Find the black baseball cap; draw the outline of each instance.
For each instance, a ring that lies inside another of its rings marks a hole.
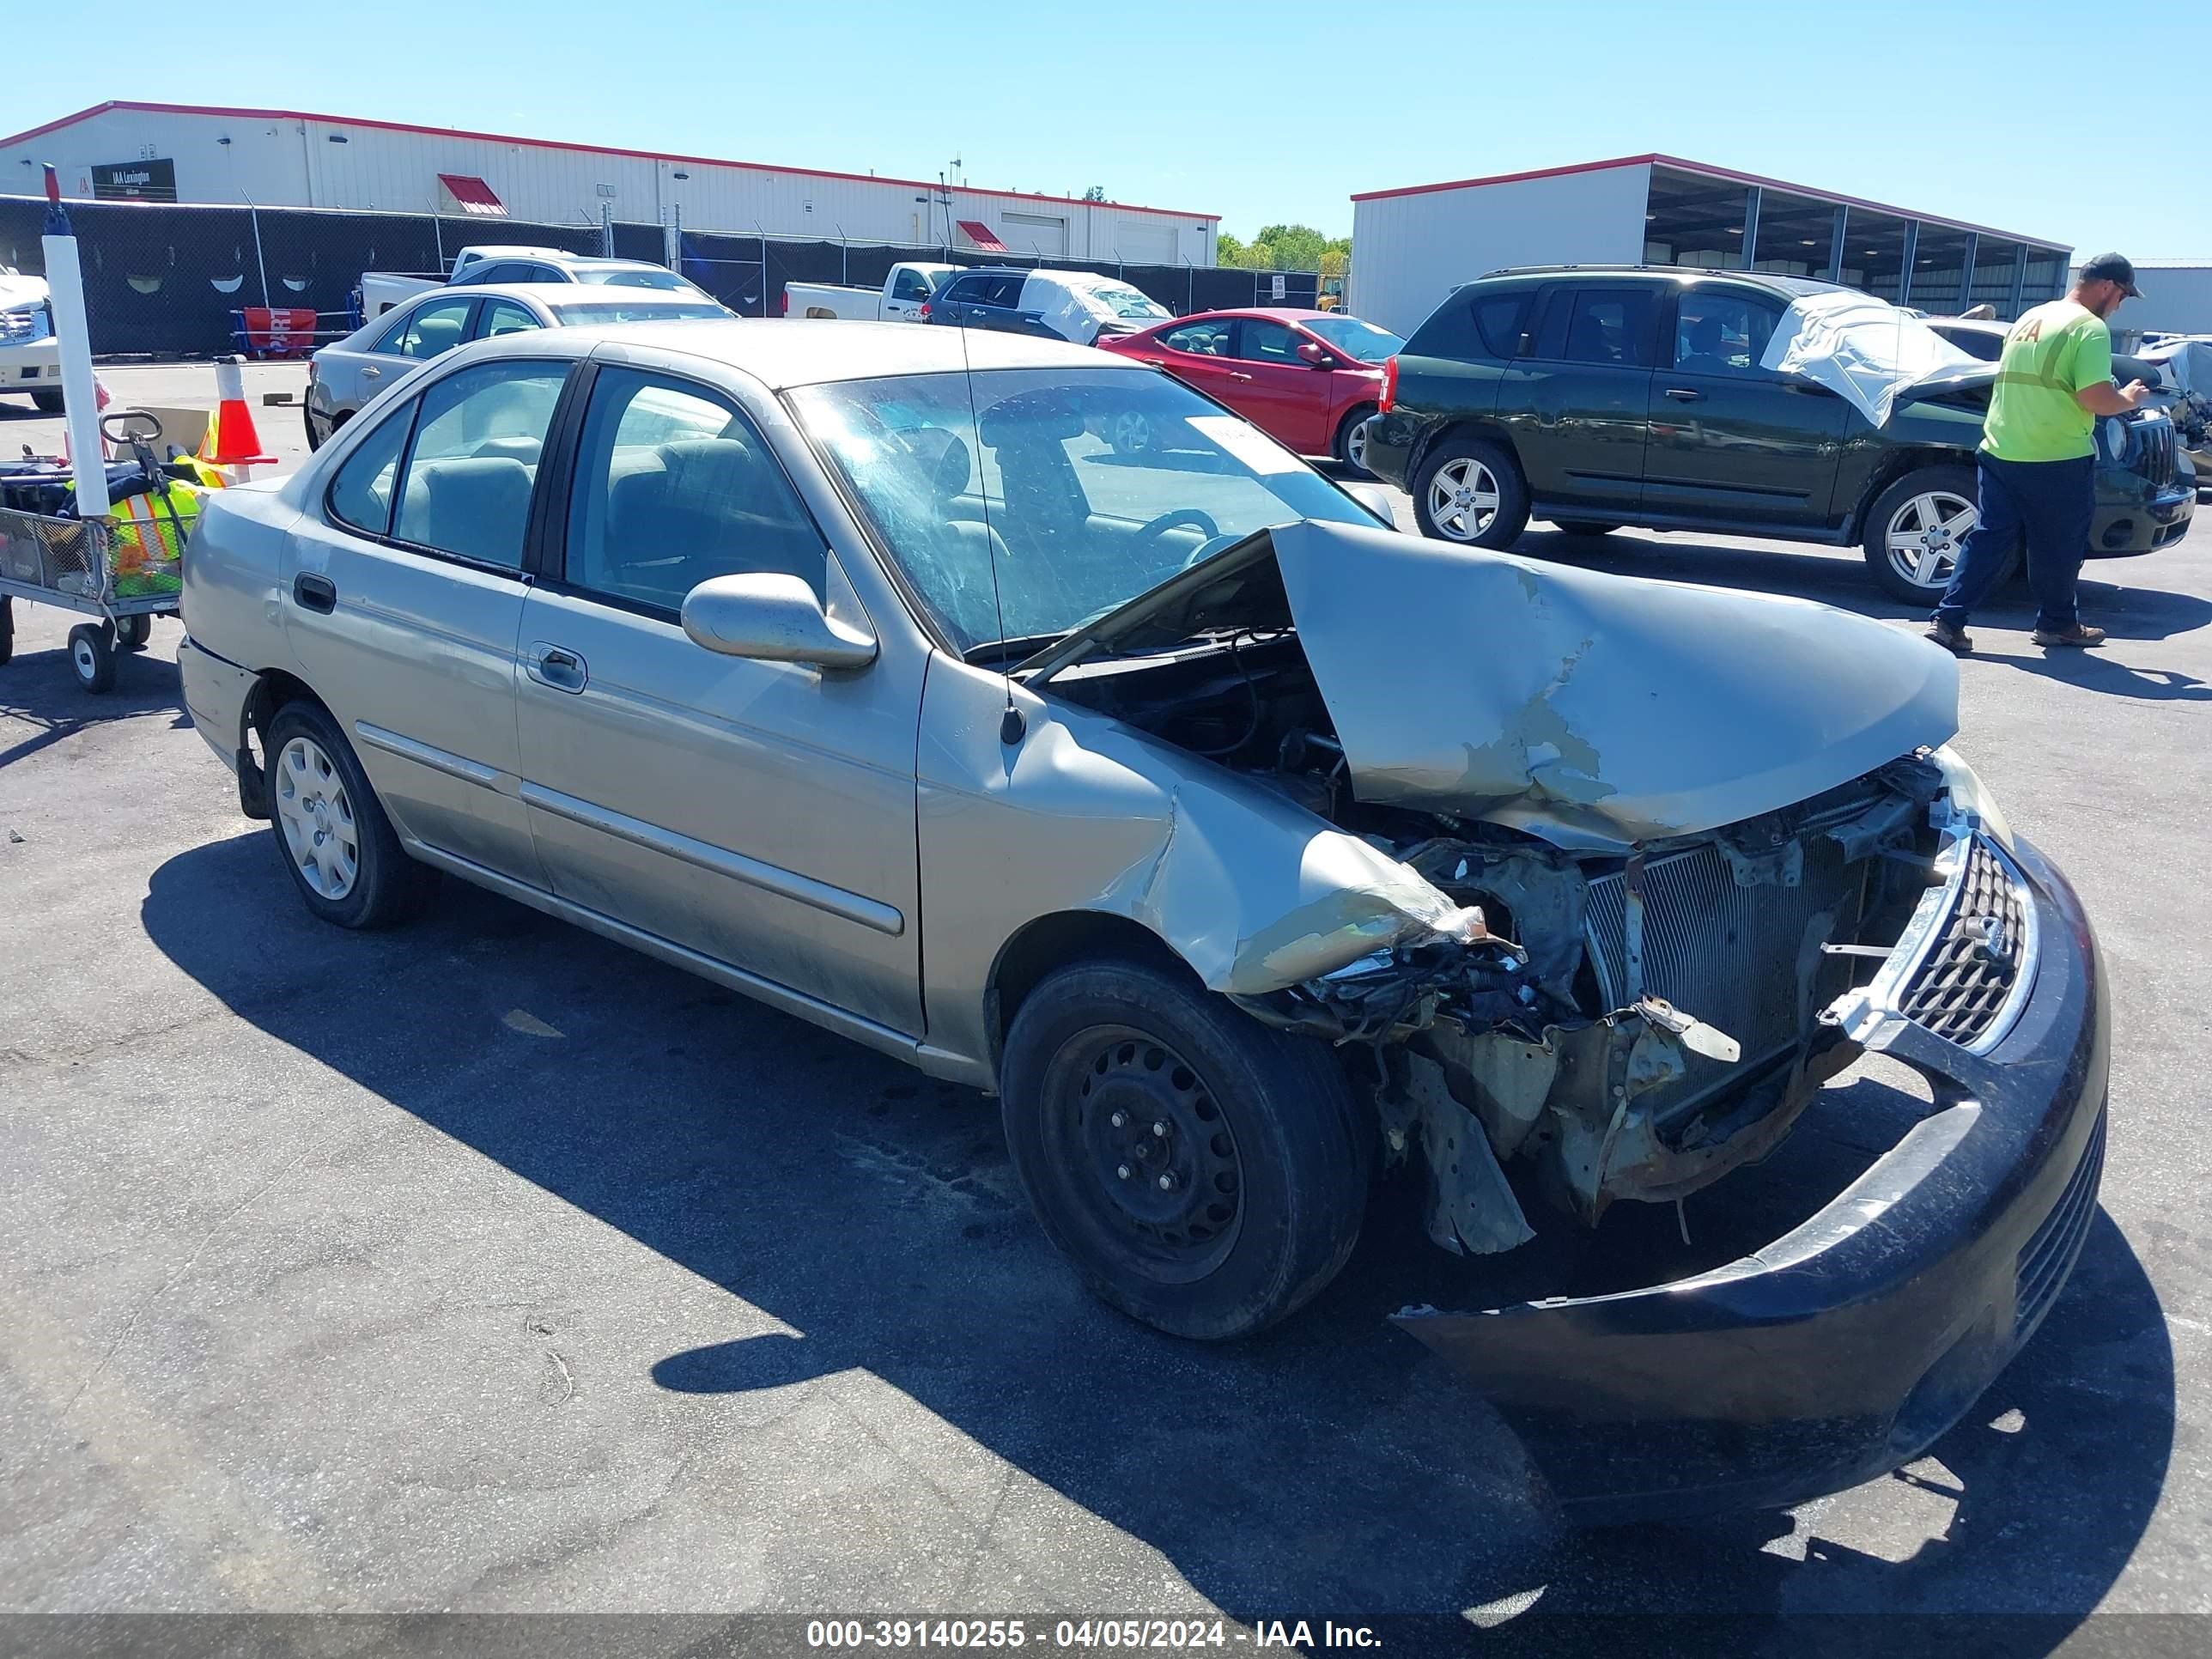
[[[2131,262],[2118,252],[2106,252],[2087,261],[2080,267],[2077,281],[2111,281],[2118,284],[2128,297],[2139,297],[2141,292],[2136,284],[2136,273]]]

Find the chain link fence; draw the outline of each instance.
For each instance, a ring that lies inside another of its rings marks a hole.
[[[201,357],[242,350],[248,308],[315,314],[309,339],[337,338],[354,326],[359,278],[366,270],[441,276],[462,246],[490,243],[554,247],[673,266],[742,316],[780,315],[787,282],[878,287],[899,261],[1091,270],[1118,276],[1177,313],[1259,305],[1313,307],[1321,286],[1316,274],[985,254],[974,250],[734,234],[629,222],[550,223],[425,214],[134,203],[71,202],[67,208],[81,247],[92,348],[99,356]],[[42,198],[0,196],[0,262],[28,274],[42,273]]]

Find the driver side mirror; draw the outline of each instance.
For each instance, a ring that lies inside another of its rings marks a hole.
[[[1326,369],[1334,367],[1334,362],[1327,349],[1317,343],[1310,341],[1301,343],[1297,348],[1297,356],[1311,367]]]
[[[830,617],[811,587],[800,577],[781,573],[750,573],[711,578],[689,591],[679,612],[685,633],[699,646],[723,655],[761,660],[800,663],[828,670],[863,668],[876,658],[878,645],[872,634]]]

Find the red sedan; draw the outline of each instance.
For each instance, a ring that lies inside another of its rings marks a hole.
[[[1339,313],[1281,308],[1203,313],[1163,323],[1141,332],[1100,339],[1099,348],[1153,363],[1242,415],[1297,453],[1328,456],[1359,468],[1364,445],[1358,428],[1377,410],[1385,360],[1402,349],[1403,339],[1379,327]],[[1155,435],[1132,427],[1112,434],[1117,448],[1130,453],[1150,446]]]

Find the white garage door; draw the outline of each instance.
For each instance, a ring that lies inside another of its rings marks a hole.
[[[1052,258],[1066,257],[1067,248],[1067,228],[1066,217],[1007,212],[1000,215],[1001,239],[1013,253]]]
[[[1152,218],[1123,218],[1117,221],[1113,239],[1120,260],[1125,264],[1177,264],[1177,227],[1174,222]]]

